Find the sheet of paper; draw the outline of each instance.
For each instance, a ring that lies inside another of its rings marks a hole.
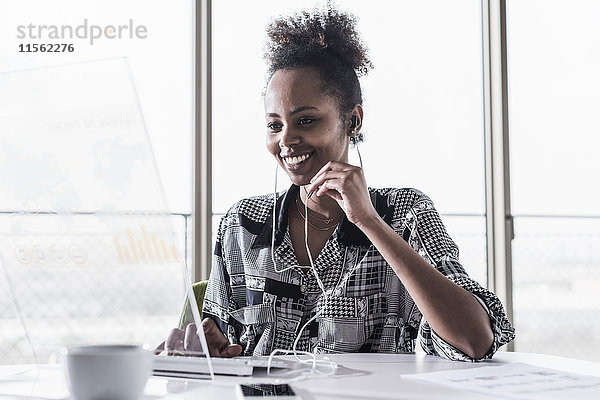
[[[456,370],[407,375],[402,375],[403,379],[415,380],[450,386],[459,389],[474,391],[510,399],[563,399],[576,396],[577,400],[600,399],[600,377],[575,374],[531,365],[523,363],[512,363],[498,366],[488,366]]]

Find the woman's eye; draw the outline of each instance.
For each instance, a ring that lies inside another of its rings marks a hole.
[[[272,131],[277,131],[281,129],[281,124],[274,122],[270,122],[267,124],[267,128]]]
[[[313,118],[304,117],[299,120],[299,125],[306,125],[310,124],[315,121]]]

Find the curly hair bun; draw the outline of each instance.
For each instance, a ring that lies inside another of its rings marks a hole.
[[[289,16],[279,17],[272,21],[267,28],[268,41],[266,47],[265,56],[271,72],[281,69],[292,68],[296,66],[310,65],[310,60],[334,58],[351,67],[359,77],[366,75],[373,66],[368,57],[368,52],[356,29],[357,17],[351,14],[339,12],[328,3],[326,9],[315,9],[311,11],[302,11]]]

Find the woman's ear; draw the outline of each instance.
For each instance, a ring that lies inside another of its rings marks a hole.
[[[351,113],[350,120],[350,131],[349,136],[355,136],[359,132],[362,127],[363,113],[363,109],[361,104],[356,104]]]

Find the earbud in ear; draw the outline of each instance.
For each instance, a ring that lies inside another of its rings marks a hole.
[[[358,127],[358,116],[354,115],[352,115],[351,120],[351,128],[354,129]]]

